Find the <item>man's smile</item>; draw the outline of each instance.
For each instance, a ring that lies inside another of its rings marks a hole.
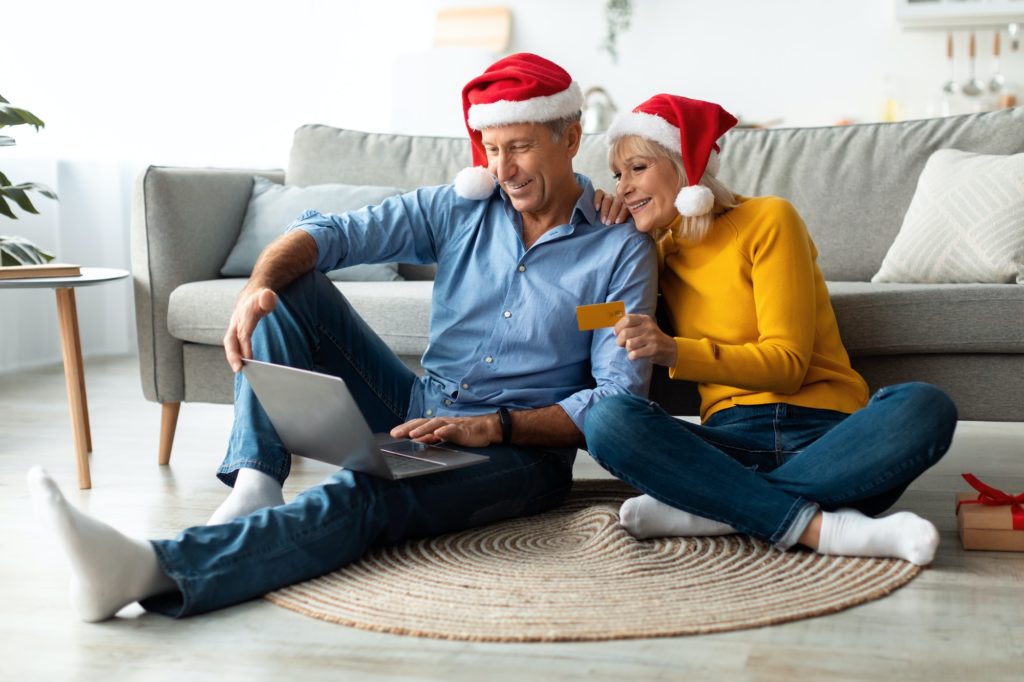
[[[532,179],[520,183],[516,183],[506,182],[505,184],[506,192],[513,193],[517,192],[531,183]]]

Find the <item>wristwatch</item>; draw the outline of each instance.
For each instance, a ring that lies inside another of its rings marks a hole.
[[[512,429],[512,422],[509,410],[505,407],[500,407],[497,412],[501,425],[502,434],[501,445],[507,445],[511,443]]]

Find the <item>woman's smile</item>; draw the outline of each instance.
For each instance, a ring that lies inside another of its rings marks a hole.
[[[651,198],[647,198],[627,205],[627,207],[631,214],[635,214],[642,210],[651,202]]]

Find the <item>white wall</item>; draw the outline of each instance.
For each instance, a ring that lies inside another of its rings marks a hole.
[[[60,259],[126,269],[131,177],[146,164],[285,167],[293,129],[311,121],[365,130],[463,135],[458,87],[486,61],[486,55],[430,55],[433,18],[439,7],[502,3],[513,8],[513,49],[539,52],[566,66],[583,87],[603,85],[623,109],[661,90],[717,101],[748,121],[782,120],[785,125],[828,125],[840,119],[878,120],[887,97],[894,97],[907,118],[937,113],[941,83],[947,78],[944,32],[905,32],[895,24],[892,0],[635,0],[634,24],[620,39],[621,60],[616,66],[598,47],[604,36],[604,0],[394,0],[149,0],[142,2],[123,0],[38,0],[2,5],[4,69],[0,76],[0,94],[40,115],[48,124],[40,134],[17,127],[18,147],[0,149],[0,168],[14,179],[50,182],[63,198],[60,204],[38,200],[43,216],[0,222],[0,233],[24,234],[58,250]],[[51,292],[0,292],[0,371],[60,360]],[[124,282],[79,292],[84,354],[127,352],[134,348],[129,285]],[[1024,51],[1004,57],[1004,69],[1018,85],[1024,78]],[[991,32],[979,37],[979,74],[988,77]],[[958,50],[963,54],[966,34],[958,33]],[[966,64],[960,61],[957,76],[966,78]]]
[[[375,131],[393,131],[393,103],[404,111],[420,108],[428,119],[443,111],[445,122],[426,132],[462,134],[458,92],[450,86],[459,65],[450,62],[433,69],[393,68],[430,46],[434,15],[441,6],[504,4],[513,8],[513,50],[537,51],[566,66],[582,86],[603,85],[621,106],[632,106],[659,90],[716,100],[745,118],[760,121],[782,119],[786,125],[828,125],[842,118],[871,121],[881,116],[888,74],[891,89],[909,118],[928,114],[947,75],[943,32],[907,32],[896,26],[892,0],[635,0],[634,24],[620,39],[621,62],[615,66],[598,47],[604,36],[604,0],[272,0],[92,0],[35,0],[30,3],[4,3],[4,53],[10,55],[0,79],[0,93],[40,114],[49,124],[43,133],[19,132],[19,148],[0,151],[0,159],[18,155],[137,160],[141,162],[280,167],[286,163],[292,130],[303,123],[317,122]],[[393,102],[395,72],[410,79],[419,91],[433,81],[438,96]],[[1018,83],[1024,80],[1024,51],[1004,57],[1004,67]],[[991,33],[979,34],[979,72],[988,76]],[[965,33],[957,33],[958,50],[965,50]],[[966,78],[966,65],[960,62],[957,77]]]

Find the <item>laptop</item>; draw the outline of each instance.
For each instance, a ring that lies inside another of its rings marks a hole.
[[[430,445],[410,440],[396,440],[387,434],[373,434],[362,413],[343,380],[335,376],[243,358],[243,372],[286,448],[292,453],[390,480],[395,480],[431,474],[479,464],[489,460],[488,456],[461,451],[441,445]]]

